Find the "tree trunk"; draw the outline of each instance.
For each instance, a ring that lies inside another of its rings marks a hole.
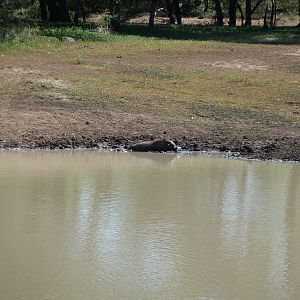
[[[207,12],[208,10],[208,0],[204,0],[204,12]],[[300,0],[299,0],[299,1],[300,1]]]
[[[67,0],[61,0],[57,3],[59,3],[57,7],[56,13],[58,17],[58,21],[63,22],[70,22],[71,20],[67,6]]]
[[[300,25],[300,0],[298,0],[298,11],[299,21],[298,28]]]
[[[300,27],[300,0],[298,0],[298,10],[299,22],[298,27]]]
[[[67,5],[67,1],[65,0],[60,0],[57,4],[56,0],[47,0],[47,4],[50,14],[49,19],[50,21],[65,22],[69,22],[71,21],[68,10]]]
[[[153,27],[154,25],[155,13],[158,6],[158,0],[151,0],[150,8],[149,13],[149,27]]]
[[[217,25],[222,26],[224,25],[223,16],[222,8],[221,5],[221,1],[219,0],[215,0],[215,7],[216,13]]]
[[[229,3],[229,26],[236,26],[236,16],[237,4],[236,0],[230,0]]]
[[[49,20],[52,21],[56,21],[56,12],[55,14],[56,8],[56,1],[54,0],[47,0],[47,4],[49,12]]]
[[[268,8],[268,4],[267,1],[265,6],[264,21],[264,28],[267,28],[268,26],[267,20]]]
[[[81,1],[80,0],[76,0],[76,7],[74,17],[74,21],[77,25],[78,24],[80,15],[80,6],[81,8],[80,3]]]
[[[241,19],[241,26],[245,25],[244,24],[244,16],[242,8],[239,2],[237,2],[237,9],[239,10]]]
[[[111,0],[110,15],[111,13],[111,22],[110,22],[112,30],[117,31],[120,29],[120,0]]]
[[[173,13],[172,5],[170,0],[166,0],[166,4],[169,17],[170,20],[170,24],[175,24],[175,21]]]
[[[266,1],[264,0],[259,0],[255,5],[253,9],[251,11],[251,15],[253,15],[253,14],[262,2]]]
[[[41,17],[42,21],[46,21],[47,19],[47,8],[46,1],[44,0],[39,0],[40,6]]]
[[[181,10],[179,0],[173,0],[175,13],[176,18],[178,26],[179,25],[183,24],[182,23]]]
[[[269,24],[271,28],[273,26],[274,12],[274,2],[275,1],[271,0],[272,4],[271,2],[271,14]]]
[[[246,5],[245,14],[246,18],[245,25],[249,25],[250,26],[252,25],[251,10],[251,0],[246,0]]]
[[[276,1],[274,0],[272,0],[271,13],[270,22],[270,26],[275,26],[276,22]]]
[[[82,14],[82,18],[85,23],[86,21],[85,4],[84,3],[85,2],[81,3],[80,8]]]

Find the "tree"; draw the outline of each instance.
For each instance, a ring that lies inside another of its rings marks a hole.
[[[166,0],[166,4],[169,18],[170,20],[170,24],[175,24],[175,19],[173,13],[172,5],[171,0]]]
[[[269,5],[267,1],[265,2],[265,6],[264,21],[264,25],[263,25],[265,28],[268,27],[267,20],[268,9]]]
[[[204,12],[207,12],[208,10],[209,5],[208,0],[204,0]]]
[[[271,0],[272,5],[271,8],[270,24],[270,26],[275,26],[276,24],[276,0]]]
[[[47,5],[45,0],[39,0],[40,5],[41,17],[42,20],[45,21],[47,20]]]
[[[158,6],[158,0],[152,0],[150,5],[149,14],[149,27],[153,27],[154,25],[155,13]]]
[[[120,27],[120,0],[111,0],[110,12],[111,16],[111,24],[112,30],[118,31]]]
[[[174,9],[175,11],[175,15],[177,20],[177,24],[180,25],[182,24],[182,21],[181,12],[179,0],[173,0]]]
[[[300,0],[298,0],[298,10],[299,22],[298,27],[300,27]]]
[[[242,7],[240,3],[238,2],[236,2],[237,8],[239,10],[241,19],[241,24],[243,27],[244,23],[244,16]]]
[[[80,0],[76,0],[76,7],[74,17],[74,22],[77,23],[79,22],[80,10]]]
[[[175,24],[175,20],[174,18],[173,11],[174,11],[178,25],[181,25],[182,23],[181,10],[179,0],[166,0],[166,5],[170,21],[170,24]],[[149,27],[153,27],[154,26],[155,14],[160,2],[159,0],[151,0],[149,12]]]
[[[54,0],[47,0],[47,4],[49,12],[49,20],[51,21],[66,22],[70,22],[71,20],[67,6],[67,0],[62,0],[58,1]]]
[[[232,26],[236,26],[236,17],[237,5],[237,1],[235,0],[229,0],[229,25]]]
[[[216,15],[217,25],[222,26],[224,25],[223,16],[222,8],[221,4],[221,0],[215,0],[215,5]]]
[[[251,26],[252,24],[252,19],[251,4],[251,0],[246,0],[245,5],[246,5],[245,10],[245,15],[246,19],[245,21],[245,25],[247,25]]]

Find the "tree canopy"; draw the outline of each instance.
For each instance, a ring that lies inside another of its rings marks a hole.
[[[112,28],[117,30],[121,21],[140,13],[149,13],[149,25],[154,26],[156,13],[165,9],[165,15],[169,17],[170,23],[180,25],[182,16],[192,16],[201,17],[208,14],[216,20],[216,24],[221,26],[225,24],[224,19],[228,19],[228,24],[235,27],[237,23],[237,18],[240,18],[242,25],[252,25],[252,18],[264,18],[265,22],[265,26],[272,26],[276,25],[277,13],[300,15],[300,0],[180,0],[108,0],[0,0],[0,18],[3,19],[9,15],[22,15],[29,18],[58,22],[74,22],[85,21],[87,16],[94,13],[106,13],[109,17]]]

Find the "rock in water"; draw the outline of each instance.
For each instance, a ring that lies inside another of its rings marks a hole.
[[[156,152],[162,152],[173,151],[177,151],[177,147],[175,143],[173,141],[164,139],[157,139],[150,141],[146,141],[132,145],[129,149],[130,150],[137,152],[151,152],[149,151]]]

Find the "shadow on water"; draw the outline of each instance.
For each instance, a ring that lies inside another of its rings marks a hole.
[[[119,32],[124,35],[131,35],[145,37],[153,37],[162,39],[177,40],[213,41],[231,42],[238,43],[263,44],[270,44],[277,45],[281,44],[288,45],[296,45],[300,44],[300,27],[290,27],[270,28],[266,29],[259,27],[227,27],[191,25],[176,26],[172,25],[157,25],[153,28],[150,28],[146,25],[124,24]]]
[[[162,166],[170,165],[177,157],[178,159],[178,155],[173,153],[165,153],[165,155],[164,156],[160,155],[162,153],[149,153],[137,152],[134,152],[130,153],[130,156],[140,161],[146,161],[150,162],[155,165]]]

